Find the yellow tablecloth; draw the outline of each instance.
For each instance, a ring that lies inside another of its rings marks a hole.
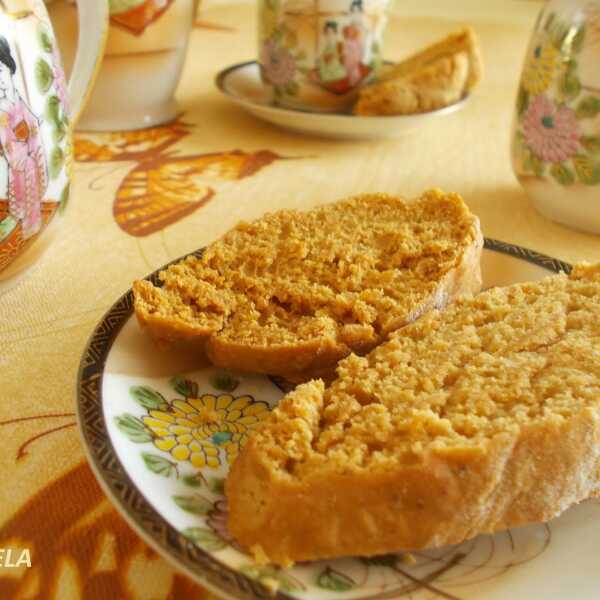
[[[458,21],[473,24],[481,39],[486,66],[485,80],[463,112],[432,122],[428,128],[396,141],[337,142],[294,135],[253,119],[220,95],[213,85],[213,76],[225,66],[254,57],[254,4],[208,3],[201,12],[201,24],[195,29],[179,94],[183,115],[175,125],[133,135],[79,135],[72,196],[61,237],[18,285],[0,299],[0,474],[0,548],[31,548],[32,568],[0,568],[0,598],[211,598],[146,547],[117,514],[101,492],[85,462],[74,420],[74,389],[78,363],[86,341],[99,317],[133,281],[172,259],[210,242],[240,219],[251,219],[280,206],[304,208],[359,192],[384,191],[412,196],[433,185],[460,192],[481,219],[484,234],[529,247],[569,261],[600,259],[600,238],[573,232],[542,218],[532,209],[512,173],[508,157],[510,120],[522,58],[539,3],[513,0],[484,3],[465,0],[458,2],[399,2],[390,23],[386,54],[392,59],[453,29]],[[133,213],[135,206],[145,211],[141,220]]]

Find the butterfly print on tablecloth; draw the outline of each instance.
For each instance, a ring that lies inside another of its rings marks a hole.
[[[23,548],[30,549],[32,568],[14,573],[15,569],[0,569],[0,598],[83,598],[90,600],[113,598],[133,600],[150,595],[157,600],[184,598],[192,600],[217,600],[214,596],[178,572],[144,543],[127,525],[105,497],[86,463],[80,462],[68,471],[39,490],[6,522],[0,526],[0,548],[12,548],[15,553]]]
[[[99,134],[84,133],[77,136],[75,142],[75,158],[81,162],[105,162],[136,161],[136,165],[125,177],[118,188],[113,206],[113,215],[116,223],[125,232],[136,237],[143,237],[162,230],[194,212],[211,200],[218,191],[240,179],[250,176],[282,157],[268,149],[249,152],[237,149],[227,151],[180,156],[165,151],[191,132],[190,125],[177,120],[171,124],[140,131]]]

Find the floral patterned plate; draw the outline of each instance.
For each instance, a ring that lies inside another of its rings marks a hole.
[[[262,83],[257,61],[250,61],[232,66],[220,72],[216,77],[215,82],[220,91],[250,113],[261,119],[286,129],[315,136],[339,139],[364,139],[396,137],[421,127],[436,117],[448,115],[457,111],[464,107],[470,97],[469,94],[455,104],[430,112],[414,115],[386,116],[356,116],[348,114],[334,114],[307,112],[282,108],[273,104],[273,98],[269,88]]]
[[[186,353],[159,351],[140,330],[132,315],[132,291],[116,302],[97,327],[82,358],[78,382],[78,413],[83,439],[92,468],[106,493],[138,533],[199,583],[229,599],[381,600],[395,598],[422,600],[441,598],[453,600],[523,600],[535,597],[553,600],[575,597],[579,600],[598,599],[600,584],[596,558],[600,540],[600,506],[594,500],[582,503],[552,522],[477,538],[460,545],[406,556],[401,553],[369,558],[359,557],[300,564],[288,570],[256,565],[236,544],[227,531],[227,506],[222,487],[230,465],[246,437],[283,395],[281,390],[267,377],[223,372],[195,364]],[[561,270],[569,271],[569,265],[525,249],[488,239],[483,257],[484,284],[489,286],[536,279]],[[157,272],[149,278],[157,283]]]

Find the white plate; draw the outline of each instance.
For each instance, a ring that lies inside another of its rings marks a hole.
[[[220,91],[254,116],[289,130],[316,136],[341,139],[364,139],[396,137],[421,127],[432,119],[453,113],[464,107],[470,96],[468,95],[458,102],[438,110],[414,115],[365,117],[346,114],[334,114],[307,112],[282,108],[274,105],[271,90],[262,83],[257,62],[250,61],[232,66],[220,72],[216,77],[215,82]]]
[[[212,367],[198,368],[188,354],[161,353],[139,329],[132,314],[132,293],[126,293],[100,322],[83,356],[78,383],[78,415],[88,458],[102,487],[120,511],[141,536],[201,584],[225,597],[249,599],[382,600],[389,598],[419,600],[439,598],[467,600],[565,600],[597,600],[600,596],[600,574],[596,564],[600,538],[600,506],[597,501],[586,501],[548,524],[539,524],[494,535],[484,535],[457,546],[416,553],[417,565],[408,566],[400,553],[371,559],[351,558],[300,564],[289,570],[260,567],[238,549],[226,530],[227,506],[221,489],[228,470],[226,444],[235,442],[231,432],[243,433],[240,413],[229,410],[233,401],[260,414],[277,403],[283,392],[267,377],[230,374],[225,378]],[[516,281],[533,280],[570,267],[564,263],[512,245],[487,239],[483,259],[484,286],[509,284]],[[198,413],[217,402],[222,411],[218,421],[208,427]],[[210,457],[214,465],[196,468],[190,461],[194,452],[194,460]],[[264,584],[280,586],[276,595],[271,595]],[[157,284],[157,272],[150,277]]]

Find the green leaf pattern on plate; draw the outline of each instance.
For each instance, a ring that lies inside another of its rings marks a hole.
[[[144,443],[152,441],[152,437],[141,420],[130,414],[125,414],[115,418],[115,421],[118,428],[129,440],[135,443]]]
[[[205,516],[212,510],[213,506],[212,502],[206,498],[198,494],[192,495],[176,495],[172,497],[174,501],[182,510],[200,516]]]
[[[209,552],[216,552],[228,546],[227,542],[220,537],[216,532],[209,528],[195,527],[189,527],[182,531],[183,535],[190,539],[203,549]]]
[[[187,398],[194,398],[198,397],[198,393],[199,389],[197,383],[179,376],[171,378],[170,383],[174,390],[178,393]]]
[[[135,386],[130,389],[130,393],[131,395],[141,407],[150,410],[164,410],[168,406],[164,397],[158,392],[146,386]]]
[[[218,373],[210,379],[210,382],[213,387],[218,390],[228,392],[233,392],[239,385],[240,381],[232,375],[228,373],[222,372]]]
[[[183,483],[189,487],[196,488],[208,485],[206,479],[200,471],[196,472],[196,473],[184,476],[182,479]]]
[[[258,580],[269,589],[274,591],[281,590],[287,592],[302,591],[306,589],[304,584],[293,576],[286,570],[270,565],[247,564],[249,565],[242,566],[239,570],[250,578]]]
[[[225,478],[214,477],[209,480],[209,488],[214,494],[223,496],[225,493],[224,487],[225,485]]]
[[[147,452],[143,452],[141,455],[146,466],[151,472],[168,478],[173,474],[178,475],[177,464],[161,456]]]
[[[355,587],[356,583],[351,577],[327,565],[317,577],[317,583],[318,587],[329,590],[339,592],[347,591]]]

